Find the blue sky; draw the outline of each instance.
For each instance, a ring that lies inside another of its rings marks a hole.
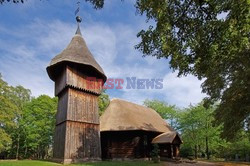
[[[108,90],[107,92],[111,98],[121,98],[135,103],[142,104],[145,99],[159,99],[178,106],[183,107],[200,102],[205,95],[201,93],[200,86],[202,82],[191,76],[176,78],[177,73],[170,70],[167,59],[156,59],[152,57],[142,57],[142,53],[133,48],[140,41],[135,35],[142,29],[146,29],[150,24],[145,22],[145,17],[137,15],[133,0],[126,0],[122,2],[118,0],[106,0],[104,8],[100,10],[94,10],[91,5],[82,0],[80,14],[83,20],[81,24],[81,30],[84,38],[90,50],[99,64],[101,65],[108,78],[120,78],[133,77],[150,79],[155,78],[163,78],[163,89],[136,89]],[[42,94],[46,94],[50,96],[54,96],[54,84],[49,78],[46,72],[46,67],[52,58],[63,50],[71,40],[76,30],[76,24],[74,12],[76,8],[76,0],[44,0],[38,1],[32,0],[28,0],[23,4],[13,4],[7,3],[0,6],[0,71],[5,81],[14,86],[21,85],[31,90],[33,96],[38,96]]]

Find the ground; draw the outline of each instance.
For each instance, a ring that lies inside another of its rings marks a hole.
[[[66,165],[69,166],[81,166],[79,165],[86,166],[149,166],[157,166],[160,164],[155,164],[151,162],[147,161],[103,161],[101,162],[97,162],[81,164],[76,164]],[[0,166],[55,166],[62,165],[56,163],[44,161],[32,160],[27,160],[15,161],[11,160],[13,161],[0,161]]]
[[[196,163],[179,163],[167,162],[163,162],[156,164],[153,163],[149,161],[102,161],[104,162],[99,162],[80,164],[76,164],[66,165],[69,166],[94,166],[245,166],[250,165],[250,163],[246,164],[248,163],[221,162],[211,162],[199,161]],[[58,166],[62,164],[60,164],[55,163],[46,161],[30,160],[25,160],[15,161],[17,160],[1,161],[0,159],[0,166]]]
[[[250,164],[250,163],[243,163],[227,162],[211,162],[199,161],[195,163],[178,163],[164,162],[163,161],[162,166],[249,166]]]

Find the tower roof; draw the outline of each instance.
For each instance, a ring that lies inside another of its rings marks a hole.
[[[68,46],[59,54],[53,58],[47,68],[47,71],[50,78],[54,81],[55,81],[56,77],[57,74],[55,73],[58,66],[63,63],[73,63],[75,64],[89,66],[90,68],[88,69],[93,70],[95,70],[103,79],[105,83],[106,80],[106,76],[103,70],[99,64],[98,64],[89,50],[81,34],[81,32],[78,23],[78,27],[76,32],[74,36]]]

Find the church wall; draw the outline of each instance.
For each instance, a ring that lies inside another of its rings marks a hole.
[[[121,158],[125,159],[144,158],[150,157],[150,153],[152,149],[152,145],[151,143],[152,139],[160,133],[147,131],[135,130],[137,131],[107,131],[101,132],[101,137],[102,157],[104,159],[121,159]]]

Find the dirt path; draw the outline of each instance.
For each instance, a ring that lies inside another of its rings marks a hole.
[[[195,163],[187,163],[183,162],[181,163],[167,162],[163,162],[163,166],[222,166],[222,165],[214,163],[206,162],[199,161]]]
[[[183,162],[181,163],[167,162],[163,162],[162,166],[249,166],[250,164],[248,164],[242,163],[244,164],[239,163],[221,162],[215,163],[209,162],[199,161],[195,162],[197,163],[187,163]]]

